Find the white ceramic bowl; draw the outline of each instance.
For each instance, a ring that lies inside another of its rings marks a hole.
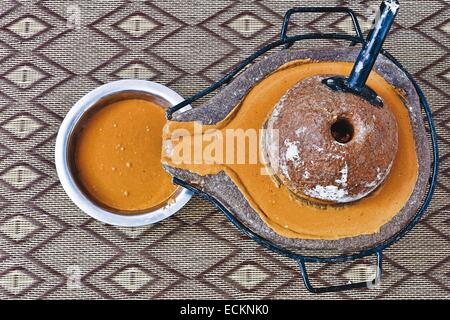
[[[160,221],[172,215],[179,210],[190,200],[192,193],[181,187],[175,192],[172,199],[159,207],[147,211],[136,213],[123,213],[103,207],[90,199],[82,190],[73,174],[73,139],[79,130],[81,120],[90,112],[114,102],[126,99],[138,97],[155,101],[162,105],[169,107],[184,101],[182,97],[172,90],[158,83],[141,80],[119,80],[98,87],[84,96],[70,109],[60,127],[56,141],[55,150],[55,161],[57,173],[64,190],[73,202],[83,211],[92,217],[107,224],[131,227],[152,224]],[[192,107],[188,106],[177,112],[182,112]]]

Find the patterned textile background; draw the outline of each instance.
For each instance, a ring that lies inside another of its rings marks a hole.
[[[304,287],[295,262],[267,251],[242,235],[211,205],[196,197],[180,212],[161,224],[138,228],[117,228],[97,222],[80,211],[65,195],[55,172],[53,154],[56,132],[65,114],[80,97],[100,84],[122,78],[150,79],[170,86],[187,97],[217,80],[234,65],[259,47],[277,38],[284,12],[292,6],[347,5],[357,10],[366,31],[373,11],[380,1],[246,0],[190,0],[180,1],[72,0],[0,0],[0,299],[109,298],[249,298],[294,299],[353,298],[450,298],[450,221],[448,197],[450,190],[450,2],[446,0],[402,1],[402,8],[386,46],[407,68],[421,84],[433,109],[439,137],[442,164],[438,189],[433,201],[422,222],[405,238],[385,252],[384,277],[381,287],[377,289],[328,295],[310,295]],[[367,275],[374,258],[354,264],[311,265],[312,280],[317,284],[343,283]],[[334,31],[347,32],[351,30],[350,20],[341,15],[315,14],[294,18],[290,32]]]

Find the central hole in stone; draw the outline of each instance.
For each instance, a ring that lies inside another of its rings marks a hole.
[[[333,137],[336,141],[340,143],[345,144],[351,141],[354,135],[354,128],[350,121],[348,119],[344,118],[338,118],[331,126],[331,133]]]

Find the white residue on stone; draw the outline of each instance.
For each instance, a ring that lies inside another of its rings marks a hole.
[[[367,132],[366,126],[362,125],[364,126],[360,126],[359,129],[358,135],[356,140],[359,142],[360,142],[364,141],[366,134],[366,130]]]
[[[297,147],[298,142],[293,142],[288,139],[284,141],[284,145],[287,147],[286,154],[286,161],[293,161],[295,165],[296,163],[300,158],[299,154],[298,145]]]
[[[301,159],[300,161],[300,156],[298,148],[298,143],[300,142],[293,142],[288,139],[284,141],[284,146],[287,147],[287,148],[284,159],[282,157],[280,160],[280,165],[279,166],[283,174],[286,178],[290,180],[289,169],[289,167],[287,163],[289,161],[293,162],[294,167],[299,167],[302,163]]]
[[[344,189],[347,186],[349,170],[347,162],[343,167],[340,172],[342,176],[334,181],[340,186],[333,185],[325,186],[316,185],[314,189],[304,190],[305,194],[311,197],[330,201],[341,202],[339,203],[354,201],[354,197],[348,196],[348,190]]]
[[[298,128],[295,132],[297,137],[299,137],[304,133],[306,132],[306,127],[302,127]]]
[[[348,196],[348,192],[344,189],[340,189],[339,187],[331,185],[327,186],[322,186],[318,185],[313,189],[305,190],[305,194],[308,196],[324,200],[335,201],[339,202],[341,201]]]
[[[341,171],[340,170],[341,176],[341,178],[340,179],[336,179],[335,182],[345,187],[347,186],[348,176],[348,166],[346,162],[345,164]]]
[[[376,180],[369,183],[366,183],[365,186],[367,188],[373,188],[377,186],[378,184],[378,180]]]
[[[383,174],[380,169],[381,168],[377,167],[377,176],[376,180],[378,181],[382,179],[383,175]]]
[[[375,179],[371,182],[366,183],[365,186],[367,188],[372,188],[370,192],[374,190],[381,182],[381,181],[383,178],[383,174],[378,166],[376,170],[377,171],[377,175]]]
[[[376,169],[377,175],[374,181],[370,182],[364,184],[366,188],[370,189],[356,195],[349,195],[348,190],[344,187],[347,187],[348,181],[348,177],[349,169],[346,162],[344,166],[340,172],[342,176],[334,181],[339,185],[333,185],[325,186],[317,185],[312,189],[304,189],[304,194],[313,198],[340,203],[346,203],[356,201],[361,199],[369,194],[375,190],[386,177],[390,171],[392,167],[393,163],[391,163],[388,169],[384,172],[379,168]]]
[[[323,152],[324,150],[325,149],[316,145],[313,147],[319,152]]]
[[[303,179],[309,179],[310,178],[310,174],[306,169],[303,174]]]
[[[345,158],[341,155],[337,154],[332,154],[331,157],[332,159],[341,160]]]
[[[365,186],[367,188],[372,188],[366,193],[368,194],[372,192],[385,180],[389,173],[392,167],[393,163],[393,160],[385,172],[384,171],[384,174],[378,166],[376,170],[377,172],[377,176],[375,180],[369,183],[366,183]]]
[[[299,156],[299,152],[297,146],[294,144],[290,144],[286,152],[286,160],[289,161],[295,161]]]
[[[304,190],[305,195],[318,199],[340,203],[346,203],[355,201],[361,199],[369,193],[363,193],[353,196],[349,196],[347,189],[342,189],[337,186],[330,185],[325,187],[318,185],[313,189],[308,189]]]
[[[369,193],[376,189],[387,176],[391,169],[393,164],[393,162],[391,162],[391,163],[385,172],[382,172],[380,168],[378,166],[376,170],[377,171],[377,175],[374,181],[365,184],[366,189],[367,188],[371,188],[371,191],[370,189]]]
[[[280,166],[279,166],[284,176],[289,180],[291,180],[289,173],[288,166],[287,167],[286,163],[281,163]]]

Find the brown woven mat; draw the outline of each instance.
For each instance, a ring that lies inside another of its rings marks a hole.
[[[372,13],[370,5],[378,6],[379,1],[271,1],[191,0],[181,1],[155,0],[151,1],[99,0],[44,0],[23,4],[15,0],[1,0],[0,12],[0,298],[44,299],[67,298],[263,298],[312,299],[335,298],[450,298],[450,220],[449,216],[450,168],[450,95],[450,4],[448,0],[402,1],[401,12],[386,46],[399,59],[421,84],[433,109],[440,142],[442,167],[438,189],[424,219],[409,235],[385,252],[383,284],[378,289],[328,295],[311,295],[304,288],[295,262],[267,251],[243,236],[213,206],[196,197],[176,216],[157,225],[130,229],[107,226],[91,219],[71,203],[58,182],[53,163],[53,149],[58,126],[69,109],[81,96],[100,84],[121,78],[149,79],[166,84],[187,97],[218,79],[234,65],[263,44],[277,38],[284,12],[292,6],[349,5],[358,12],[366,29]],[[351,279],[367,276],[375,259],[369,259],[357,264],[311,265],[312,280],[318,285],[347,282]],[[341,15],[317,14],[293,18],[292,32],[351,31],[350,21]]]

